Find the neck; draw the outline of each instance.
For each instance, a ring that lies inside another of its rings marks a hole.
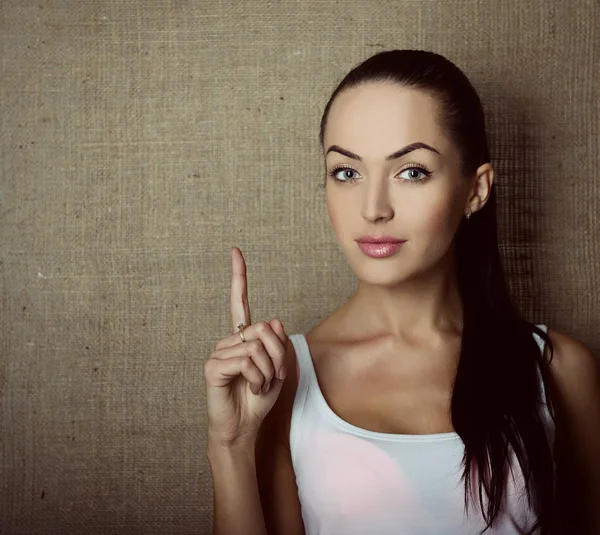
[[[462,332],[462,301],[459,294],[453,248],[446,257],[432,269],[415,277],[403,281],[392,287],[382,286],[359,281],[357,290],[343,307],[344,322],[353,337],[377,338],[382,337],[417,339],[425,338],[435,332]]]

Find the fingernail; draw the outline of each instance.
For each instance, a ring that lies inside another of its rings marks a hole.
[[[282,366],[279,370],[277,374],[278,379],[282,380],[283,379],[286,377],[286,367],[284,366]]]
[[[266,391],[267,393],[270,387],[270,382],[264,385],[262,390],[266,393]]]

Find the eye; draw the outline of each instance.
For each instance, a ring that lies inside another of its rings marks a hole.
[[[353,176],[353,174],[360,176],[358,172],[354,169],[349,167],[343,167],[339,166],[332,169],[327,172],[328,176],[334,179],[335,181],[343,183],[352,182],[357,180],[357,176]]]
[[[417,166],[413,166],[403,170],[399,176],[403,177],[405,181],[410,182],[420,182],[424,180],[432,174],[426,169],[422,167]]]
[[[411,183],[415,183],[422,182],[432,174],[425,167],[418,166],[414,164],[402,170],[399,176],[402,177],[404,182]],[[350,167],[342,166],[337,166],[327,172],[327,175],[337,182],[340,183],[348,183],[356,181],[360,175],[356,170]]]

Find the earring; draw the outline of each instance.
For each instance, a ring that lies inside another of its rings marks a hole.
[[[472,213],[471,208],[469,208],[467,214],[466,213],[466,218],[469,219]]]

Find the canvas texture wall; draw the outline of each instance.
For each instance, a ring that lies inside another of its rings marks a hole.
[[[93,1],[4,0],[0,5],[0,284],[0,532],[8,534],[119,534],[210,533],[212,528],[212,483],[207,459],[203,366],[218,340],[232,332],[229,308],[230,248],[238,245],[246,257],[252,321],[281,318],[289,334],[307,331],[352,294],[357,282],[338,245],[328,219],[322,184],[324,172],[318,133],[320,116],[333,88],[349,69],[376,51],[395,48],[420,48],[442,53],[466,72],[480,93],[485,109],[498,195],[501,250],[514,300],[527,319],[573,335],[600,353],[600,231],[599,2],[546,0],[316,1]]]

